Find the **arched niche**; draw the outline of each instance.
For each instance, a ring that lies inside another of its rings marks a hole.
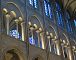
[[[18,5],[14,2],[7,2],[5,6],[3,6],[7,8],[9,12],[11,11],[15,11],[17,15],[17,17],[21,16],[24,20],[24,17],[22,11]]]
[[[20,51],[17,49],[5,49],[4,53],[3,54],[3,60],[22,60],[27,59],[25,57],[27,56],[23,56],[25,55]]]
[[[46,38],[47,38],[46,42],[46,46],[48,46],[49,51],[52,53],[57,54],[57,49],[56,44],[55,40],[56,41],[55,39],[57,38],[57,33],[55,29],[52,25],[48,25],[47,23],[45,30],[46,28]]]
[[[70,44],[70,41],[68,37],[65,33],[60,33],[60,39],[64,42],[62,43]]]
[[[64,33],[60,33],[60,36],[61,46],[64,58],[67,58],[68,60],[69,55],[69,51],[68,47],[70,46],[70,42],[67,35]]]
[[[42,23],[38,18],[36,15],[32,15],[34,16],[29,17],[28,23],[29,27],[29,42],[34,45],[38,47],[40,47],[44,49],[44,45],[43,36],[43,27]]]
[[[20,58],[17,53],[14,52],[14,50],[10,50],[6,52],[5,56],[5,60],[20,60]]]
[[[42,56],[38,55],[34,57],[33,56],[32,60],[44,60]]]
[[[22,22],[23,22],[24,18],[23,14],[20,8],[19,7],[16,3],[13,2],[8,2],[4,5],[3,12],[5,12],[5,13],[3,13],[3,23],[4,23],[4,26],[5,28],[4,29],[7,30],[5,31],[7,33],[7,35],[9,35],[12,36],[21,40],[24,40],[22,39],[23,36],[21,35],[24,34],[22,33],[23,30],[22,30],[22,26],[21,25]],[[13,31],[13,33],[17,33],[15,34],[15,37],[14,34],[11,33]],[[7,31],[7,32],[6,31]],[[17,36],[17,37],[16,37]],[[19,37],[18,37],[19,36]]]

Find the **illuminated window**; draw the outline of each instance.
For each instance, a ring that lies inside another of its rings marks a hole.
[[[52,9],[50,4],[48,3],[50,2],[44,1],[44,3],[45,15],[51,18],[52,18]]]
[[[76,27],[76,20],[74,20],[74,23]]]
[[[36,41],[32,38],[34,37],[29,37],[29,43],[34,45],[36,43],[33,41]]]
[[[37,0],[34,0],[34,7],[37,8]]]
[[[63,26],[63,19],[61,9],[58,3],[56,3],[56,13],[57,21],[58,25]]]
[[[50,18],[52,18],[52,10],[50,5],[48,3],[48,9]]]
[[[49,14],[48,13],[48,7],[46,1],[44,1],[44,5],[45,13],[48,17]]]
[[[35,8],[39,7],[38,6],[38,0],[29,0],[29,3]]]
[[[29,0],[29,2],[33,7],[33,0]]]
[[[35,45],[36,46],[38,47],[38,35],[36,31],[34,31],[34,33]]]
[[[67,31],[70,32],[72,31],[71,25],[69,21],[67,19]]]
[[[68,12],[66,12],[66,23],[67,27],[66,27],[68,32],[72,32],[72,29],[70,21],[70,17]]]
[[[20,38],[19,32],[16,31],[18,30],[11,30],[10,32],[10,36],[12,36],[16,38]]]
[[[36,32],[29,29],[29,43],[33,45],[38,46],[38,37]]]

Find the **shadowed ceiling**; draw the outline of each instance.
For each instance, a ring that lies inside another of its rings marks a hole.
[[[62,9],[66,9],[70,14],[72,18],[73,17],[76,18],[76,0],[56,0],[60,5]]]

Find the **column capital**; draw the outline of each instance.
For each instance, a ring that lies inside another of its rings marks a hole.
[[[19,20],[17,19],[13,20],[17,23],[19,23]]]
[[[4,7],[2,11],[3,13],[4,14],[6,15],[8,12],[9,11],[5,8]]]

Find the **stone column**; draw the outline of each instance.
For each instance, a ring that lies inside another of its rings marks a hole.
[[[33,33],[34,29],[33,27],[30,27],[30,29],[32,37],[32,43],[35,44],[34,37]]]
[[[47,50],[51,52],[51,47],[50,40],[50,36],[49,35],[47,36],[48,40],[48,46],[49,44],[48,49],[50,50]]]
[[[21,23],[21,24],[22,36],[22,41],[25,41],[25,29],[24,22]]]
[[[16,29],[18,33],[18,27],[19,20],[17,19],[15,20],[16,24]],[[18,39],[18,34],[17,35],[16,39],[17,37]]]
[[[44,32],[40,33],[42,45],[42,48],[45,49],[44,44],[44,38],[43,33]]]
[[[68,48],[69,60],[74,60],[73,55],[72,47],[70,45]]]
[[[38,39],[38,47],[40,47],[40,39],[41,41],[40,37],[40,33],[39,32],[37,33]]]
[[[10,15],[8,14],[4,16],[6,17],[6,23],[7,35],[9,35],[9,30],[10,32],[9,28],[10,26],[9,25]]]
[[[57,40],[56,39],[56,43],[57,55],[61,55],[61,51],[60,46],[61,48],[60,44],[61,43]]]

